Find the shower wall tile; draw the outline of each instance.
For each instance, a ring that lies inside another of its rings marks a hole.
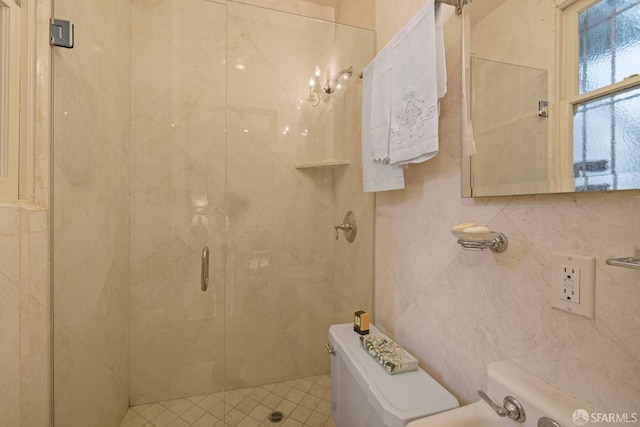
[[[370,307],[371,303],[371,262],[366,255],[366,246],[340,246],[347,243],[333,239],[333,226],[341,222],[345,210],[336,215],[336,204],[346,205],[358,212],[368,204],[362,200],[358,164],[359,126],[352,121],[359,110],[359,80],[347,82],[345,91],[334,94],[329,102],[312,108],[307,101],[309,79],[318,65],[323,79],[326,68],[335,72],[353,65],[356,76],[373,54],[372,34],[362,35],[363,31],[301,20],[294,20],[282,15],[237,7],[238,20],[228,23],[242,32],[229,42],[230,58],[242,56],[251,72],[247,75],[229,70],[229,102],[236,115],[230,115],[231,124],[236,117],[240,131],[229,134],[229,168],[234,171],[246,161],[248,174],[231,175],[228,185],[232,199],[246,193],[251,195],[251,184],[246,188],[247,178],[262,170],[255,181],[262,189],[256,190],[272,199],[251,198],[257,215],[250,215],[254,235],[264,236],[246,245],[237,243],[247,239],[243,232],[247,224],[231,223],[230,231],[232,258],[241,261],[247,249],[268,258],[268,269],[246,272],[242,262],[233,262],[227,276],[228,330],[227,383],[237,388],[329,370],[322,349],[328,325],[337,321],[350,318],[354,307]],[[254,292],[267,293],[267,313],[259,303],[243,317],[230,293],[240,293],[247,283],[253,283]],[[299,170],[291,168],[297,163],[312,162],[330,158],[347,158],[353,162],[347,179],[342,168]],[[341,268],[359,257],[368,261],[350,268],[351,275],[365,274],[361,283],[349,283]],[[366,244],[370,221],[362,227],[361,244]],[[250,339],[245,340],[239,332],[254,324]],[[261,86],[260,74],[266,76],[271,86]],[[258,343],[250,351],[246,351],[246,342]],[[364,287],[369,291],[359,295],[353,290]],[[256,150],[261,153],[255,156],[246,153]],[[257,323],[263,317],[269,324]],[[255,101],[262,111],[253,106]]]
[[[479,117],[480,132],[483,144],[500,139],[493,132],[510,132],[509,125],[504,123],[505,115],[526,107],[530,102],[517,106],[509,95],[515,91],[522,93],[543,93],[539,97],[550,100],[549,115],[543,122],[532,120],[528,124],[521,119],[511,131],[513,135],[505,136],[514,142],[512,146],[517,150],[498,150],[505,158],[494,160],[503,163],[509,158],[514,165],[529,163],[530,168],[506,168],[492,177],[487,168],[495,170],[494,165],[488,166],[490,159],[479,155],[476,160],[482,166],[476,173],[479,185],[492,187],[494,182],[516,182],[524,173],[531,182],[531,191],[547,192],[546,174],[552,174],[565,167],[553,164],[563,156],[556,156],[545,143],[556,138],[555,131],[557,127],[556,84],[556,72],[546,70],[556,70],[557,55],[549,53],[556,51],[556,1],[540,0],[521,4],[509,1],[499,4],[479,3],[470,7],[471,40],[469,50],[478,61],[474,65],[480,74],[491,65],[489,73],[495,77],[495,81],[506,81],[496,75],[502,70],[511,73],[511,92],[506,94],[503,88],[493,88],[486,84],[474,95],[479,99],[489,99],[482,93],[488,93],[497,104],[481,106],[478,110],[494,112],[489,118]],[[537,141],[528,141],[518,147],[521,137],[517,131],[517,125],[530,127],[521,131],[530,138],[537,137]],[[520,66],[522,79],[518,80],[512,67],[502,68],[497,63]],[[541,85],[538,90],[533,84],[533,74]],[[539,161],[519,160],[544,158]],[[529,76],[530,81],[524,80],[524,76]],[[497,123],[504,126],[494,127]]]
[[[371,61],[375,54],[375,33],[346,26],[336,26],[336,50],[337,62],[346,66],[353,66],[354,72],[352,78],[348,80],[342,97],[336,99],[334,106],[337,124],[334,130],[334,139],[336,158],[350,160],[349,167],[334,169],[334,188],[333,219],[334,225],[342,223],[345,213],[350,210],[354,212],[358,229],[356,240],[348,244],[342,232],[332,244],[332,254],[333,314],[332,323],[340,323],[351,322],[353,311],[361,309],[373,313],[373,299],[372,284],[373,262],[374,194],[362,192],[361,123],[362,80],[358,76],[363,68]]]
[[[228,53],[230,63],[228,79],[229,125],[227,158],[229,171],[227,185],[229,201],[228,258],[226,301],[227,329],[226,385],[231,389],[257,385],[326,372],[329,367],[321,349],[326,338],[324,332],[333,321],[333,288],[331,284],[334,256],[332,251],[333,235],[334,172],[330,170],[295,170],[294,164],[335,157],[334,134],[336,114],[334,101],[313,108],[307,101],[309,90],[308,82],[317,65],[323,74],[328,67],[334,72],[349,65],[337,63],[335,27],[325,23],[230,3],[228,7],[230,35]],[[230,65],[242,60],[242,71]]]
[[[50,289],[49,212],[37,206],[21,204],[20,263],[21,268],[20,287],[20,367],[21,383],[20,388],[21,410],[21,426],[46,426],[51,422],[51,404],[50,386],[51,376],[51,359],[50,308],[51,304]]]
[[[49,201],[50,121],[50,77],[49,63],[51,52],[48,34],[51,1],[30,0],[28,5],[36,16],[36,37],[35,46],[36,68],[35,97],[36,101],[33,185],[32,193],[27,195],[28,200],[8,203],[0,201],[0,325],[0,349],[0,419],[5,425],[28,427],[46,426],[50,424],[51,377],[50,324],[49,241],[48,207]]]
[[[405,175],[408,188],[402,191],[378,193],[376,204],[376,265],[375,269],[376,323],[421,360],[421,366],[466,404],[478,400],[475,391],[485,384],[487,362],[511,360],[526,370],[607,412],[635,412],[640,398],[640,368],[638,307],[640,280],[636,271],[606,266],[605,259],[631,253],[630,228],[638,214],[632,207],[632,198],[640,195],[638,191],[591,194],[567,194],[471,199],[460,199],[460,176],[460,19],[454,16],[445,25],[449,92],[441,102],[440,154],[428,162],[410,166]],[[549,308],[551,251],[596,256],[596,320],[589,320]],[[506,233],[510,247],[502,254],[462,251],[448,231],[452,225],[472,221]],[[424,2],[420,1],[398,3],[378,0],[376,8],[378,47],[382,46]]]
[[[224,309],[224,232],[226,224],[225,182],[226,30],[224,4],[199,1],[158,0],[133,2],[132,59],[132,122],[131,154],[132,168],[131,203],[131,403],[138,404],[222,391]],[[210,249],[210,287],[204,294],[200,288],[200,257],[204,245]]]
[[[122,410],[128,409],[128,371],[121,372],[121,376],[107,365],[105,361],[59,322],[54,319],[54,352],[56,358],[54,390],[55,402],[55,425],[86,425],[95,426],[118,425],[123,415]]]
[[[279,11],[327,21],[334,22],[335,16],[335,1],[309,0],[240,0],[236,3],[241,3]]]
[[[69,0],[56,2],[56,15],[71,19],[77,27],[85,29],[74,50],[54,49],[54,131],[53,170],[55,187],[53,197],[55,201],[53,254],[56,260],[53,271],[55,287],[53,299],[55,318],[55,421],[57,425],[80,425],[93,426],[116,425],[128,408],[129,338],[129,190],[130,186],[129,169],[130,111],[126,107],[130,101],[130,59],[129,55],[131,6],[127,0],[87,3]]]
[[[376,9],[375,4],[376,0],[337,0],[335,7],[335,22],[348,25],[371,30],[375,30],[375,13]],[[351,51],[355,53],[357,51]]]
[[[48,218],[47,211],[32,204],[22,203],[0,203],[0,239],[4,250],[11,249],[3,254],[0,269],[0,323],[2,327],[0,334],[0,345],[2,352],[0,359],[0,383],[2,387],[0,402],[0,418],[9,425],[32,426],[48,425],[50,414],[50,387],[49,281]]]
[[[33,194],[29,201],[44,209],[49,209],[50,195],[51,131],[52,116],[51,105],[52,82],[50,37],[47,29],[50,25],[52,3],[46,0],[29,0],[35,9],[34,13],[36,29],[34,50],[35,70],[34,95],[35,109],[34,140],[33,155],[34,159],[33,168]]]
[[[324,332],[335,319],[336,296],[348,293],[332,283],[336,255],[333,235],[336,176],[332,169],[300,171],[293,166],[297,163],[335,158],[339,153],[334,143],[341,110],[350,113],[359,103],[359,89],[315,108],[308,103],[309,81],[317,65],[323,69],[362,68],[368,61],[364,52],[351,56],[349,50],[360,41],[358,30],[345,31],[340,37],[343,52],[336,56],[336,26],[271,10],[291,5],[295,14],[307,14],[306,2],[275,2],[260,8],[231,1],[225,7],[211,2],[166,0],[153,2],[139,1],[133,3],[132,89],[131,318],[132,357],[131,402],[138,404],[219,391],[246,387],[328,372],[329,367],[322,348],[326,339]],[[204,294],[199,289],[200,252],[205,243],[211,250],[211,288]],[[359,127],[350,123],[340,135],[342,146],[359,141]],[[358,306],[370,306],[370,276],[368,294]],[[216,22],[220,25],[198,25],[201,21]],[[341,197],[347,199],[354,194],[345,191]],[[369,32],[370,56],[373,38]]]
[[[11,425],[19,425],[20,419],[20,391],[21,379],[20,366],[21,362],[20,345],[20,319],[22,312],[19,299],[20,293],[19,285],[20,245],[20,213],[18,208],[8,205],[0,205],[0,239],[3,243],[2,248],[4,253],[0,257],[3,261],[0,267],[0,323],[2,327],[0,331],[0,346],[3,350],[0,360],[0,418]],[[15,259],[13,254],[18,254]]]

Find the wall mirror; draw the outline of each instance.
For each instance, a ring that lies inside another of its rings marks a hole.
[[[464,8],[464,55],[465,59],[463,121],[462,196],[467,197],[639,189],[640,185],[640,0],[540,0],[523,2],[518,0],[476,0]]]

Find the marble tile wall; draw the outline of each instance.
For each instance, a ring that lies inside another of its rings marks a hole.
[[[50,52],[48,37],[50,1],[33,0],[28,2],[23,0],[22,5],[32,11],[37,33],[35,40],[36,78],[34,95],[36,102],[34,181],[33,196],[30,200],[17,202],[0,202],[0,326],[0,349],[0,419],[4,425],[27,427],[49,426],[51,413],[50,326],[49,234],[48,207],[49,203],[48,186],[50,125],[49,120],[50,78],[49,68]]]
[[[521,183],[526,182],[539,188],[538,192],[546,192],[547,131],[548,121],[538,116],[538,101],[548,99],[546,70],[508,64],[474,57],[472,64],[473,74],[472,80],[473,128],[477,152],[473,157],[473,179],[474,195],[501,194],[500,189],[514,187]],[[520,96],[512,96],[516,92]]]
[[[297,170],[295,164],[335,158],[337,140],[357,150],[359,126],[343,126],[342,110],[349,117],[357,116],[360,84],[338,101],[312,106],[307,102],[309,80],[317,66],[334,70],[351,65],[360,70],[373,53],[373,33],[347,28],[339,36],[334,24],[237,2],[221,3],[169,0],[151,2],[133,1],[132,180],[132,285],[131,316],[132,352],[131,400],[134,405],[223,390],[247,387],[329,372],[328,362],[322,349],[326,339],[324,332],[335,319],[335,307],[350,288],[366,287],[349,301],[347,315],[337,316],[347,322],[354,307],[371,307],[371,262],[365,265],[364,273],[351,272],[354,284],[333,287],[338,242],[333,239],[336,185],[356,184],[360,174],[352,171],[348,179],[331,169]],[[357,257],[370,260],[373,217],[370,197],[351,206],[368,219],[363,227]],[[204,295],[199,288],[200,251],[206,243],[211,251],[212,288]],[[371,46],[354,56],[349,53],[362,40]],[[337,64],[337,45],[349,60],[349,64]],[[345,202],[355,191],[344,189],[340,198]]]
[[[299,15],[332,22],[336,19],[336,10],[335,6],[336,0],[240,0],[236,3],[241,3]]]
[[[84,332],[79,318],[74,318],[72,307],[63,304],[56,319],[57,353],[65,363],[55,364],[58,370],[57,397],[59,423],[74,423],[76,410],[82,422],[99,423],[118,418],[121,408],[127,405],[126,368],[126,352],[108,350],[127,349],[116,342],[125,342],[125,313],[117,313],[116,306],[127,306],[121,299],[124,291],[118,284],[125,283],[126,234],[123,230],[125,213],[121,190],[129,185],[126,177],[127,163],[122,151],[126,146],[101,144],[97,152],[84,153],[83,145],[75,145],[68,158],[58,155],[54,169],[63,193],[56,198],[59,207],[67,205],[56,217],[56,236],[77,234],[95,242],[97,251],[104,256],[114,256],[110,265],[100,262],[94,266],[103,273],[105,287],[102,295],[88,294],[96,304],[93,319],[87,319]],[[30,426],[49,426],[51,413],[50,330],[49,235],[52,225],[48,223],[50,142],[50,59],[47,32],[51,3],[38,0],[38,59],[36,95],[38,99],[34,204],[4,205],[0,208],[0,219],[4,253],[0,270],[3,307],[2,354],[0,361],[0,382],[5,393],[0,400],[0,419],[13,425]],[[77,54],[67,51],[56,53],[69,56],[70,61],[55,60],[79,82],[82,96],[99,96],[103,103],[106,94],[96,95],[103,87],[117,88],[109,105],[110,111],[93,111],[79,98],[65,106],[68,117],[57,123],[56,128],[65,134],[60,144],[79,144],[82,138],[89,140],[99,134],[101,140],[126,141],[127,136],[109,133],[126,121],[127,110],[115,106],[128,105],[121,97],[125,91],[128,56],[121,53],[128,33],[121,23],[128,22],[127,9],[121,2],[110,2],[108,11],[100,9],[95,16],[91,9],[70,1],[58,1],[59,13],[75,20],[80,36]],[[104,36],[92,35],[87,39],[87,28],[100,28],[86,22],[115,15],[116,28],[110,26]],[[332,186],[333,172],[314,172],[300,178],[308,189],[320,182]],[[66,247],[56,245],[57,259],[66,260],[60,266],[59,274],[74,268],[67,251],[72,251],[69,236]],[[224,296],[224,289],[219,288],[216,297],[206,301],[197,311],[216,310]],[[321,18],[332,19],[325,9],[309,5],[309,11],[291,10],[296,13]],[[86,117],[79,115],[75,118],[93,128],[88,135],[82,132],[82,126],[73,127],[75,113],[92,113],[92,119],[85,122]],[[97,189],[105,192],[112,205],[91,205]],[[117,30],[121,37],[111,49],[103,41]],[[109,184],[101,173],[107,169],[120,172],[112,175],[113,181]],[[332,228],[326,231],[324,225],[333,226],[334,219],[330,219],[322,226],[328,240],[332,239]],[[287,273],[291,284],[297,282],[295,267]],[[151,223],[148,234],[163,228],[165,224]],[[139,1],[140,8],[151,8],[153,1]],[[132,199],[131,213],[137,212],[141,207]],[[88,379],[96,387],[77,386]],[[77,315],[91,317],[90,307]],[[96,156],[92,164],[80,155]],[[90,336],[107,338],[104,342],[93,341]],[[83,299],[78,307],[85,309],[88,301]],[[81,170],[74,167],[86,164],[91,166]],[[102,66],[107,63],[115,64],[116,69]],[[188,104],[192,99],[187,95],[182,101]],[[217,325],[208,334],[215,337]],[[323,205],[331,197],[324,193]],[[138,129],[132,125],[133,140]],[[273,298],[288,297],[286,289],[282,295]],[[106,403],[104,408],[95,407],[101,402]],[[92,184],[82,183],[83,176]],[[199,355],[190,354],[194,362]],[[100,329],[102,325],[114,334]],[[354,302],[358,307],[369,305]],[[205,104],[205,109],[217,107]],[[77,394],[70,392],[76,386]]]
[[[20,365],[21,361],[20,354],[20,238],[21,229],[20,211],[17,207],[8,204],[0,206],[0,237],[2,241],[2,264],[0,268],[0,319],[2,326],[0,333],[0,345],[3,349],[3,355],[0,366],[0,416],[5,420],[14,425],[18,425],[20,421]]]
[[[130,398],[133,405],[221,391],[223,383],[224,353],[224,302],[226,205],[224,197],[225,185],[226,32],[226,5],[199,0],[133,0],[132,5],[132,53],[131,226],[131,369]],[[205,294],[200,289],[200,253],[206,245],[210,251],[210,287]]]
[[[612,412],[636,412],[640,394],[640,318],[639,314],[640,278],[637,271],[606,266],[606,258],[631,254],[630,227],[639,213],[632,208],[632,198],[640,195],[639,191],[592,194],[570,194],[472,199],[460,198],[460,43],[460,19],[454,16],[445,25],[449,91],[442,103],[439,155],[428,162],[410,167],[405,173],[407,188],[402,191],[379,193],[376,201],[375,264],[376,322],[419,358],[422,366],[465,404],[478,400],[474,392],[485,384],[485,364],[497,360],[511,360],[526,370],[605,411]],[[596,256],[596,319],[590,320],[552,309],[549,304],[551,251]],[[473,220],[505,233],[510,239],[509,249],[503,254],[462,251],[448,231],[452,225]],[[376,5],[377,47],[381,46],[424,4],[422,0],[400,2],[377,0]]]
[[[361,195],[358,178],[358,161],[359,122],[354,122],[360,108],[358,72],[373,56],[373,36],[371,32],[229,3],[229,24],[242,29],[242,33],[229,38],[228,61],[246,60],[246,68],[240,72],[228,67],[228,175],[229,219],[227,285],[226,382],[230,389],[328,372],[328,362],[322,351],[329,325],[339,319],[349,321],[354,308],[371,306],[371,272],[372,200]],[[309,80],[316,66],[333,72],[354,65],[354,79],[327,102],[314,107],[307,101]],[[360,241],[353,246],[334,238],[333,225],[340,223],[348,205],[364,219]],[[346,168],[295,169],[295,164],[343,157],[356,162]],[[248,254],[266,262],[264,267],[252,271]],[[254,295],[252,304],[238,300],[236,295]],[[368,263],[349,265],[352,260],[369,259]],[[354,52],[354,46],[360,46],[361,52]],[[254,346],[247,350],[247,340]],[[256,305],[257,300],[269,302]]]
[[[8,426],[46,426],[50,412],[49,398],[50,374],[49,363],[50,345],[49,324],[48,235],[47,231],[48,221],[46,210],[30,205],[0,203],[0,238],[2,242],[0,262],[0,346],[3,350],[0,360],[0,419]]]
[[[332,56],[335,44],[334,24],[229,2],[228,79],[227,189],[229,222],[227,244],[226,341],[226,383],[230,390],[327,372],[327,360],[318,349],[323,345],[322,334],[312,332],[326,330],[331,321],[332,174],[330,170],[296,170],[294,164],[333,157],[333,128],[335,124],[330,102],[314,108],[307,100],[310,78],[319,65],[323,76],[327,67],[337,67]],[[243,60],[246,69],[240,70],[230,65]]]
[[[477,180],[477,194],[509,194],[512,188],[520,185],[530,193],[547,191],[549,181],[562,167],[564,157],[557,154],[561,151],[553,142],[556,138],[557,121],[556,90],[556,15],[556,0],[538,0],[524,3],[513,1],[495,1],[470,4],[467,10],[468,51],[474,56],[477,73],[488,72],[492,74],[496,83],[504,80],[498,77],[501,63],[518,64],[521,80],[513,78],[507,91],[485,85],[476,90],[473,96],[474,114],[479,121],[479,127],[487,127],[484,123],[489,115],[493,124],[501,122],[505,112],[528,111],[530,118],[523,118],[509,125],[488,129],[477,129],[480,136],[479,144],[484,147],[474,159],[473,175]],[[533,98],[526,104],[519,106],[510,101],[507,92],[530,93],[534,87],[525,76],[532,77],[537,74],[544,82],[544,89],[535,89],[537,99]],[[490,141],[496,141],[500,131],[507,135],[515,130],[526,137],[507,136],[512,142],[511,149],[497,150]],[[549,116],[542,121],[536,116],[537,100],[548,100]],[[514,166],[497,169],[487,161],[493,158],[499,158]],[[494,61],[497,68],[489,70],[485,67],[492,63],[483,60]],[[479,105],[483,102],[496,102],[492,105]],[[505,68],[503,72],[516,73]]]
[[[337,0],[335,7],[335,22],[372,30],[375,30],[375,0]]]
[[[73,50],[53,49],[54,107],[53,194],[53,241],[54,369],[54,404],[55,424],[61,426],[95,426],[116,425],[128,408],[129,357],[129,188],[130,62],[129,58],[131,6],[129,0],[81,2],[70,0],[55,1],[55,15],[72,20],[76,27],[76,44]]]
[[[348,26],[338,25],[336,29],[336,53],[338,63],[354,67],[353,77],[346,82],[344,93],[335,100],[334,107],[337,125],[334,130],[335,153],[337,158],[350,160],[349,167],[334,168],[334,203],[333,216],[335,224],[342,223],[345,213],[350,210],[354,212],[358,229],[356,240],[352,243],[348,243],[340,231],[338,240],[333,242],[333,292],[334,316],[333,323],[343,323],[352,321],[353,310],[362,309],[369,312],[373,311],[373,262],[374,194],[362,192],[362,164],[360,152],[362,81],[359,77],[361,71],[375,55],[375,33]]]

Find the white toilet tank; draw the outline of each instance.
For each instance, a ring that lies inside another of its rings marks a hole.
[[[329,327],[329,343],[334,352],[331,358],[331,389],[332,415],[338,427],[404,427],[412,420],[455,408],[459,406],[457,399],[420,368],[416,371],[390,375],[360,346],[359,334],[353,331],[353,324],[340,324]],[[380,332],[370,324],[370,334],[376,334]]]

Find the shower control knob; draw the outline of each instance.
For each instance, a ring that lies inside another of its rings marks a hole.
[[[350,244],[355,240],[357,232],[356,222],[354,213],[352,211],[348,211],[345,215],[344,219],[342,224],[334,226],[335,232],[335,239],[338,240],[339,236],[338,229],[343,230],[346,239]]]

